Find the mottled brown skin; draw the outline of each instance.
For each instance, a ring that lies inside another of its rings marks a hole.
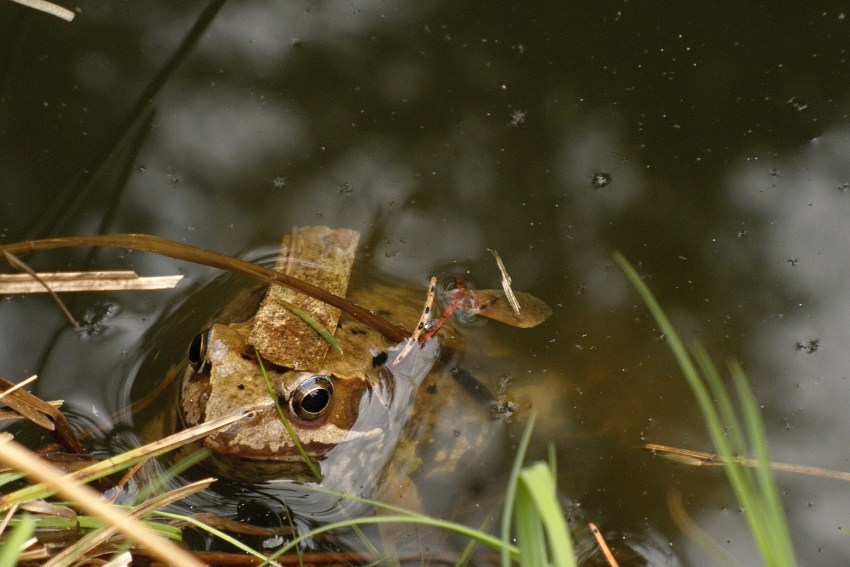
[[[254,417],[206,438],[205,443],[219,458],[250,462],[254,468],[249,476],[239,469],[239,462],[232,463],[236,469],[224,471],[225,476],[240,478],[272,477],[303,472],[303,462],[283,424],[270,397],[253,348],[245,342],[252,324],[249,320],[242,323],[212,325],[208,344],[205,369],[199,374],[189,366],[184,376],[181,400],[181,410],[184,423],[189,426],[234,413],[253,411]],[[373,367],[373,353],[388,350],[392,345],[379,333],[343,314],[335,336],[343,352],[330,349],[321,370],[317,372],[294,371],[264,362],[267,373],[286,416],[310,456],[318,460],[339,443],[358,437],[374,437],[377,443],[384,434],[379,429],[352,431],[352,425],[357,418],[361,398],[366,391],[391,378],[386,367]],[[423,299],[414,291],[378,286],[366,292],[360,290],[349,294],[349,298],[378,312],[393,322],[412,326],[418,317],[417,309]],[[328,414],[313,422],[304,421],[291,412],[286,401],[302,379],[315,374],[330,376],[333,382],[333,396]]]

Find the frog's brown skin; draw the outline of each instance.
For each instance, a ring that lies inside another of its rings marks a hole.
[[[245,343],[251,320],[242,323],[213,325],[210,330],[205,363],[199,372],[187,367],[182,386],[181,409],[184,423],[189,426],[222,416],[248,411],[255,412],[252,417],[206,438],[205,442],[215,453],[214,472],[233,480],[254,481],[276,478],[304,479],[305,466],[283,425],[268,391],[253,348]],[[386,352],[394,345],[373,329],[343,314],[335,336],[343,351],[329,350],[321,371],[308,373],[276,367],[265,362],[266,370],[280,404],[306,451],[314,460],[322,461],[329,452],[343,443],[350,444],[355,440],[360,448],[357,463],[350,466],[373,467],[364,456],[373,453],[378,461],[373,466],[379,470],[385,464],[387,432],[383,431],[379,421],[371,426],[355,425],[366,393],[379,398],[379,403],[388,403],[393,394],[391,371],[384,365],[375,366],[375,353]],[[374,285],[368,292],[361,290],[350,293],[349,299],[366,306],[389,320],[409,327],[417,320],[422,292]],[[314,422],[301,419],[290,410],[288,401],[301,383],[317,375],[329,377],[333,382],[333,393],[328,412]]]

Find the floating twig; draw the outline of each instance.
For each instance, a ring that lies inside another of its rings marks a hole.
[[[24,241],[0,246],[0,251],[5,251],[15,255],[22,255],[47,250],[84,246],[123,248],[149,252],[229,271],[263,281],[270,284],[287,286],[342,310],[361,322],[370,326],[392,341],[398,342],[408,337],[409,333],[404,329],[390,323],[383,318],[356,304],[316,286],[274,270],[233,257],[151,235],[143,234],[108,234],[104,235],[62,237]]]
[[[51,297],[58,306],[60,310],[69,322],[74,330],[80,330],[80,327],[76,320],[52,288],[35,272],[25,263],[20,260],[7,250],[3,250],[3,254],[7,262],[14,267],[24,272],[23,277],[33,279],[36,287],[42,291],[49,293]]]
[[[44,428],[54,432],[61,443],[70,451],[74,453],[82,453],[83,449],[79,440],[63,413],[55,407],[23,389],[16,389],[1,400],[4,404],[24,417]],[[6,391],[16,387],[13,383],[0,377],[0,390]]]
[[[661,454],[661,456],[680,463],[693,466],[720,466],[724,465],[724,460],[718,453],[709,453],[657,444],[645,444],[642,448],[646,450]],[[768,465],[773,470],[850,482],[850,472],[838,471],[816,467],[769,461]],[[759,463],[757,459],[738,457],[733,461],[741,465],[757,469]]]
[[[4,391],[0,392],[0,401],[7,395],[15,391],[28,385],[37,379],[37,375],[34,374],[27,378],[16,384],[10,388]]]
[[[430,323],[432,308],[436,293],[436,285],[437,279],[435,276],[431,276],[425,302],[423,308],[422,313],[411,337],[414,340],[418,340],[423,332],[427,331]]]
[[[592,534],[596,540],[606,560],[611,567],[617,567],[619,565],[599,529],[593,522],[589,522],[588,526]]]
[[[172,289],[182,280],[183,275],[139,277],[135,271],[121,270],[111,270],[107,271],[63,272],[46,272],[27,274],[0,274],[0,294],[29,294],[50,292],[75,292],[149,290]]]

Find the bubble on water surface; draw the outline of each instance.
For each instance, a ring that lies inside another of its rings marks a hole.
[[[611,175],[608,172],[595,172],[591,180],[591,184],[593,188],[598,189],[605,187],[611,183],[612,179]]]

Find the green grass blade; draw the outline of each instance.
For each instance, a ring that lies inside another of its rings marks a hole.
[[[255,348],[255,353],[258,364],[264,379],[267,391],[274,404],[280,419],[303,460],[313,476],[320,483],[322,479],[322,475],[313,459],[309,456],[301,443],[279,404],[272,385],[265,369],[261,353]]]
[[[713,397],[721,419],[721,423],[725,426],[725,431],[730,443],[730,450],[737,455],[743,455],[747,450],[747,443],[744,434],[744,429],[735,409],[732,401],[716,366],[704,348],[696,344],[692,349],[698,365]]]
[[[320,335],[329,345],[340,353],[342,353],[342,349],[331,332],[327,329],[318,321],[304,311],[292,304],[286,301],[279,299],[274,300],[298,317]]]
[[[520,474],[520,482],[524,490],[518,493],[518,505],[520,495],[528,498],[533,506],[534,513],[537,517],[536,523],[545,528],[550,554],[553,564],[558,567],[573,567],[576,563],[571,537],[565,518],[558,501],[556,483],[551,471],[545,463],[537,462],[524,469]],[[520,543],[520,553],[522,554],[522,543]],[[532,540],[533,545],[537,544],[536,540]],[[529,563],[534,566],[540,563]],[[544,541],[544,555],[546,546]]]
[[[534,499],[530,494],[527,486],[521,482],[517,488],[514,509],[514,529],[520,556],[520,565],[542,566],[550,564],[547,559],[545,533],[540,516],[536,511]]]
[[[736,454],[730,447],[724,432],[737,429],[733,435],[743,438],[740,422],[736,418],[730,425],[727,421],[725,427],[723,419],[715,414],[708,428],[713,442],[723,460],[723,466],[740,506],[744,512],[744,517],[751,532],[752,537],[760,548],[769,541],[762,519],[764,514],[752,470],[738,463],[737,458],[747,452],[746,443],[742,440],[742,450]],[[708,360],[708,354],[698,346],[695,350],[695,355],[700,362],[700,366],[707,369],[704,380],[709,383],[714,391],[723,390],[723,385],[715,366]],[[730,408],[725,411],[734,414],[734,410],[731,406],[731,401],[728,402]],[[724,392],[724,396],[728,399],[728,394]]]
[[[0,567],[14,567],[18,562],[18,558],[24,550],[24,546],[31,537],[35,529],[35,520],[28,514],[23,514],[15,527],[9,532],[0,548]]]
[[[519,477],[522,466],[530,441],[531,434],[537,417],[534,411],[530,416],[519,444],[512,467],[506,492],[502,519],[501,534],[503,545],[501,552],[501,563],[502,567],[511,567],[511,558],[508,550],[511,540],[511,520]]]
[[[614,257],[642,298],[656,322],[667,337],[671,349],[696,398],[715,448],[723,459],[724,469],[739,503],[744,511],[744,517],[764,561],[769,566],[783,567],[796,565],[784,512],[769,465],[766,446],[766,436],[756,402],[739,366],[733,363],[730,369],[743,411],[744,423],[740,420],[730,397],[714,364],[700,346],[694,347],[694,353],[701,376],[676,332],[648,288],[634,269],[621,254],[615,253]],[[750,446],[757,456],[759,465],[755,472],[744,466],[736,458],[750,452]]]
[[[237,539],[231,536],[226,533],[190,516],[171,513],[157,510],[151,513],[163,518],[188,523],[232,545],[238,549],[259,559],[263,565],[272,565],[275,567],[281,567],[283,566],[271,559],[266,558],[266,556],[244,544]]]
[[[759,490],[766,517],[770,522],[768,528],[769,544],[775,555],[779,565],[796,565],[795,558],[784,510],[770,465],[764,427],[756,400],[746,381],[743,371],[738,363],[732,362],[729,367],[742,407],[753,449],[759,464],[756,470]]]

